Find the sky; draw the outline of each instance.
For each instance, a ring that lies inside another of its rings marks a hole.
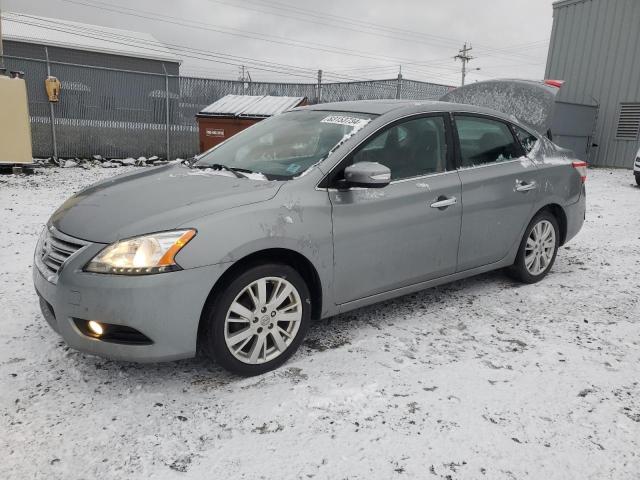
[[[0,0],[2,10],[151,33],[158,40],[173,47],[182,59],[181,74],[230,79],[240,78],[242,64],[254,81],[315,82],[318,69],[323,69],[323,81],[343,81],[395,78],[401,67],[404,78],[458,86],[461,80],[461,62],[453,59],[465,42],[472,46],[467,82],[509,77],[543,79],[552,21],[552,0],[374,0],[326,0],[313,2],[309,0],[136,0]]]

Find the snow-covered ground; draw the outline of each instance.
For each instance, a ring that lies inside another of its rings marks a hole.
[[[499,271],[415,294],[316,323],[301,351],[279,370],[251,379],[234,377],[200,359],[152,366],[112,362],[69,350],[41,319],[31,281],[32,253],[42,224],[61,201],[85,185],[124,169],[51,169],[31,177],[0,176],[0,473],[1,479],[125,479],[219,478],[436,479],[636,479],[640,478],[640,195],[629,171],[589,170],[588,217],[580,236],[560,250],[552,275],[537,285],[515,285]]]

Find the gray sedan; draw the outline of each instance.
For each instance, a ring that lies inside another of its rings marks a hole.
[[[101,356],[132,361],[161,361],[185,358],[204,352],[228,370],[245,375],[259,374],[281,365],[297,350],[311,321],[502,267],[520,282],[532,283],[541,280],[552,268],[558,248],[576,235],[585,220],[585,164],[552,143],[531,124],[487,108],[444,102],[364,101],[308,106],[264,120],[190,162],[139,171],[100,182],[70,198],[52,216],[42,234],[35,253],[34,280],[44,317],[72,348]]]

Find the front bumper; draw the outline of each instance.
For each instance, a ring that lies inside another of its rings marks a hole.
[[[197,334],[201,313],[209,293],[228,265],[222,264],[152,275],[134,277],[119,275],[98,274],[83,272],[82,268],[104,245],[90,244],[69,258],[59,273],[55,284],[45,278],[34,262],[33,277],[35,288],[39,296],[43,315],[52,328],[61,335],[68,345],[78,350],[112,359],[143,362],[166,361],[192,357],[196,354]],[[126,326],[136,329],[154,342],[147,345],[113,343],[93,338],[82,333],[75,324],[73,318]]]
[[[640,157],[637,157],[634,162],[634,172],[636,175],[640,174]]]

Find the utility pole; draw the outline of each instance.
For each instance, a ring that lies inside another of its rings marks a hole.
[[[402,67],[400,64],[399,68],[399,72],[397,77],[396,90],[396,99],[400,99],[402,95],[402,78],[403,80],[402,73]]]
[[[239,81],[242,82],[242,87],[244,91],[249,90],[249,94],[251,94],[251,82],[252,82],[249,70],[245,68],[244,64],[240,68],[240,74]]]
[[[323,73],[321,69],[319,69],[317,75],[317,99],[316,103],[318,104],[321,103],[322,97],[322,73]]]
[[[169,78],[167,70],[165,67],[164,62],[162,65],[164,71],[165,81],[165,118],[166,126],[165,124],[166,142],[165,148],[166,156],[166,160],[170,160],[170,105],[169,94],[170,96],[169,87]]]
[[[252,79],[249,71],[247,69],[246,74],[246,82],[244,83],[248,83],[249,93],[249,95],[252,95]]]
[[[467,43],[465,41],[463,49],[459,50],[459,54],[454,57],[455,60],[461,60],[462,64],[462,86],[466,85],[465,84],[465,79],[467,72],[467,63],[474,58],[468,53],[472,50],[472,46],[467,47]]]

